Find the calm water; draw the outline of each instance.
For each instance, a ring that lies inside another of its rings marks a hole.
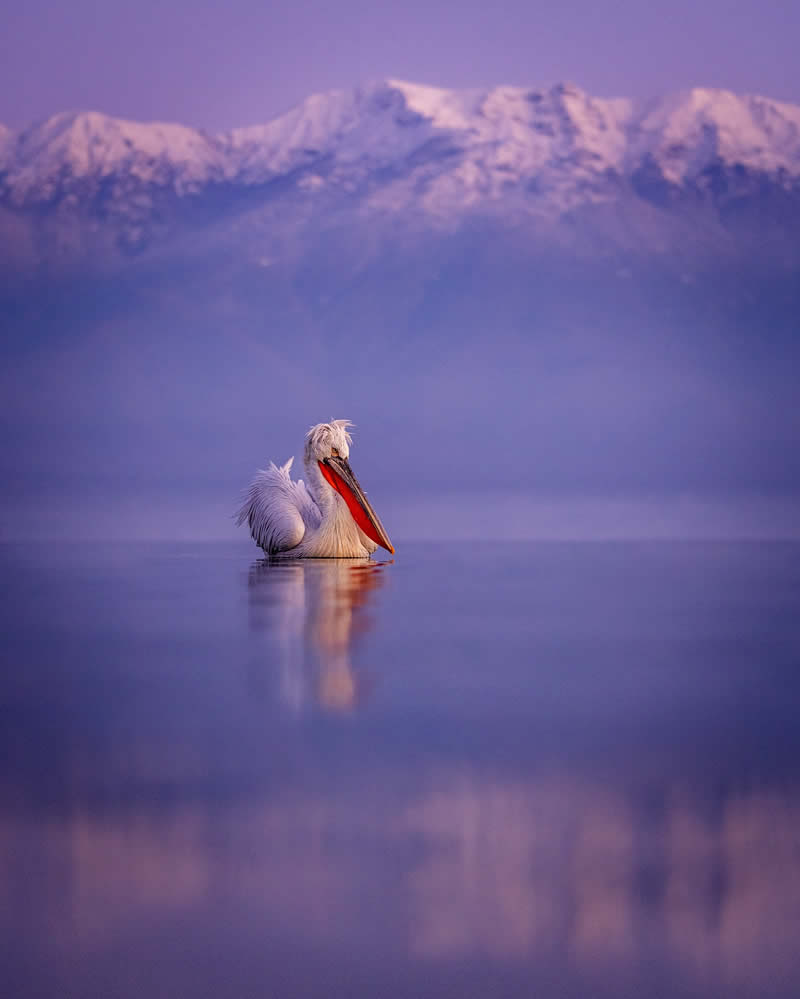
[[[3,672],[0,678],[0,955],[4,996],[126,997],[435,996],[795,996],[800,994],[800,549],[792,545],[588,544],[401,546],[393,562],[267,565],[248,544],[3,547],[0,574]]]

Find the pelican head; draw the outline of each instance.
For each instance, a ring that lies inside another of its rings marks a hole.
[[[305,467],[317,465],[327,485],[342,497],[353,519],[363,533],[374,542],[393,554],[394,549],[380,520],[368,500],[349,463],[349,455],[352,439],[347,428],[354,426],[349,420],[333,420],[329,423],[322,423],[311,427],[306,437],[305,452]]]
[[[349,459],[349,450],[353,440],[347,429],[354,426],[350,420],[333,420],[329,423],[321,423],[311,427],[306,435],[305,454],[306,463],[309,459],[322,462],[333,453],[345,460]]]

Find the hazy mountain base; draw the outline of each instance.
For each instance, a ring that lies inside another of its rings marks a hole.
[[[103,242],[114,229],[69,210],[65,253],[57,253],[58,215],[8,216],[39,255],[35,268],[18,267],[0,306],[7,360],[1,377],[4,450],[0,458],[7,509],[124,510],[136,497],[157,492],[175,506],[200,494],[213,510],[234,499],[255,465],[296,452],[307,424],[336,415],[356,420],[358,469],[374,496],[397,494],[413,502],[454,489],[467,493],[497,489],[547,495],[701,497],[792,496],[800,485],[795,395],[800,307],[795,216],[764,199],[741,200],[735,213],[684,201],[665,208],[638,197],[584,208],[556,222],[513,211],[513,198],[493,216],[484,212],[438,230],[420,219],[361,213],[357,198],[318,214],[303,196],[250,194],[226,205],[207,203],[166,222],[159,244],[132,257]]]

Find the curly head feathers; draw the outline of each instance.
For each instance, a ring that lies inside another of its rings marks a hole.
[[[306,460],[311,459],[319,461],[330,456],[335,449],[341,457],[347,459],[349,455],[349,448],[352,443],[352,438],[347,428],[355,426],[350,420],[332,420],[328,423],[322,423],[311,427],[306,436],[305,453]]]

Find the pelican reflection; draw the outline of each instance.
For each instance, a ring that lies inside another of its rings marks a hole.
[[[277,661],[280,695],[283,703],[298,712],[314,704],[331,711],[349,711],[363,701],[369,690],[369,674],[353,665],[352,652],[356,640],[371,629],[370,607],[376,592],[384,583],[386,562],[374,562],[363,559],[312,560],[281,563],[265,559],[252,564],[249,575],[250,628],[264,638],[270,659]]]

